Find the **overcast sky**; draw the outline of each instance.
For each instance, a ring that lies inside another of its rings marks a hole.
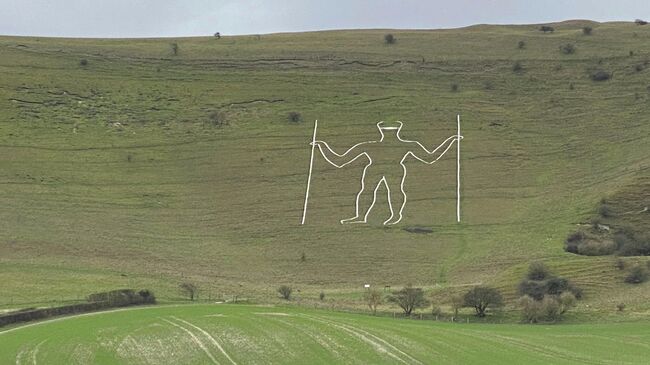
[[[600,21],[645,19],[650,20],[650,0],[440,0],[423,1],[419,0],[388,1],[382,0],[143,0],[0,0],[0,34],[78,37],[160,37],[210,35],[217,31],[223,34],[257,34],[332,29],[375,28],[427,29],[460,27],[479,23],[504,24],[540,23],[570,19],[588,19]]]

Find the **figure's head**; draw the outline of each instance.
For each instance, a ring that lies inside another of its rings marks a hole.
[[[390,134],[394,134],[399,137],[399,133],[401,129],[403,124],[401,121],[389,122],[387,122],[381,121],[377,123],[377,127],[382,135],[382,139],[384,137],[385,133]]]

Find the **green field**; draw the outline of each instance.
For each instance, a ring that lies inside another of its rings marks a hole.
[[[645,364],[650,347],[650,327],[636,323],[620,324],[585,324],[554,326],[459,324],[428,321],[405,320],[274,306],[213,305],[140,308],[66,318],[37,324],[0,333],[0,363],[33,364],[118,364],[328,364],[337,363],[360,364],[637,364]]]
[[[627,23],[593,23],[573,21],[555,24],[555,33],[543,34],[534,26],[478,26],[452,30],[410,31],[362,30],[215,38],[143,39],[76,39],[0,37],[0,307],[7,309],[82,298],[89,293],[123,287],[150,288],[162,299],[179,299],[178,284],[185,280],[197,282],[205,298],[247,297],[262,303],[275,300],[278,285],[290,284],[303,302],[316,301],[321,290],[333,306],[359,306],[362,284],[395,288],[408,283],[433,291],[452,292],[480,282],[501,288],[512,308],[516,285],[531,260],[544,260],[556,274],[568,277],[586,290],[577,311],[603,316],[612,315],[620,301],[626,304],[625,314],[646,320],[650,309],[649,283],[636,286],[621,283],[625,274],[614,267],[614,257],[582,257],[563,252],[564,237],[593,214],[601,198],[627,190],[628,197],[650,174],[650,68],[650,28]],[[433,146],[455,132],[455,114],[463,115],[462,224],[455,223],[455,160],[452,155],[431,166],[409,162],[405,218],[397,227],[381,227],[389,209],[381,195],[367,225],[343,226],[337,221],[352,216],[362,163],[337,170],[316,157],[307,224],[300,226],[313,120],[319,119],[319,137],[340,150],[377,136],[376,121],[404,121],[403,136]],[[613,73],[611,81],[593,82],[588,75],[598,68]],[[426,226],[434,232],[416,235],[401,229],[410,226]],[[220,110],[228,123],[217,127],[209,116]],[[293,110],[302,114],[303,123],[289,123],[286,115]],[[574,43],[575,54],[562,54],[560,45]],[[383,35],[393,32],[398,43],[386,46]],[[581,34],[584,23],[594,27],[591,37]],[[178,56],[171,53],[172,42],[178,43]],[[518,60],[524,71],[512,71]]]

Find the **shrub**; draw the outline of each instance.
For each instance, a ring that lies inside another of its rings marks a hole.
[[[587,241],[579,244],[577,248],[577,253],[581,255],[590,256],[601,256],[613,254],[616,250],[616,246],[614,242],[610,241]]]
[[[516,61],[513,65],[512,69],[514,73],[519,73],[523,71],[523,67],[521,63],[518,61]]]
[[[586,26],[582,28],[582,31],[584,35],[591,35],[592,33],[592,29],[593,31],[592,27],[588,26]]]
[[[291,111],[293,112],[289,112],[287,116],[289,122],[295,123],[299,123],[303,121],[301,114],[299,112]]]
[[[525,295],[530,297],[536,300],[542,300],[546,292],[546,283],[543,281],[539,281],[523,279],[518,286],[518,293],[521,295]]]
[[[549,32],[553,33],[555,29],[553,27],[545,25],[544,25],[540,27],[539,30],[545,33]]]
[[[489,81],[485,81],[483,84],[485,90],[492,90],[494,89],[494,85],[493,82],[488,80]]]
[[[220,127],[229,125],[229,124],[226,113],[222,111],[214,111],[209,114],[208,118],[211,124],[216,127]]]
[[[456,83],[452,83],[451,86],[451,91],[453,92],[457,92],[459,89],[459,85]]]
[[[616,245],[618,254],[622,256],[646,256],[650,255],[650,237],[638,235],[631,232],[618,231],[614,236],[614,241]]]
[[[80,66],[87,66],[88,64],[88,60],[86,59],[81,59],[79,62]]]
[[[577,254],[580,245],[583,241],[585,239],[585,235],[583,231],[578,231],[569,235],[565,241],[565,251]]]
[[[517,45],[518,49],[524,49],[526,45],[525,41],[521,40],[520,40]]]
[[[322,302],[325,298],[325,294],[322,290],[319,295],[319,298]]]
[[[612,76],[610,73],[605,71],[600,70],[592,73],[591,72],[590,78],[594,81],[604,81],[609,80]]]
[[[644,70],[644,66],[641,64],[637,64],[635,67],[635,71],[638,72],[640,72]]]
[[[387,44],[394,44],[396,42],[396,38],[391,34],[389,33],[384,35],[384,42]]]
[[[626,306],[625,304],[621,302],[616,305],[618,311],[620,312],[624,311],[624,310]]]
[[[531,280],[543,280],[550,276],[550,272],[546,266],[543,262],[535,261],[530,264],[528,269],[527,278]]]
[[[641,25],[647,25],[648,23],[649,22],[640,19],[636,19],[635,22],[635,24],[643,26]]]
[[[174,56],[178,55],[179,47],[177,43],[171,43],[170,46],[171,51]]]
[[[290,300],[292,292],[292,288],[286,285],[281,285],[277,290],[281,297],[286,300]]]
[[[566,292],[573,294],[577,298],[582,298],[582,290],[565,278],[552,275],[542,263],[534,262],[530,265],[528,275],[518,284],[518,291],[521,296],[528,296],[536,300],[541,301],[546,295],[559,296]],[[532,279],[534,278],[541,278],[539,279]]]
[[[484,317],[488,307],[501,307],[503,304],[503,298],[498,290],[490,287],[482,286],[471,288],[464,296],[464,306],[469,307],[474,307],[477,317]]]
[[[616,261],[615,266],[618,270],[624,270],[626,266],[624,260],[620,258],[619,257]]]
[[[606,218],[611,217],[613,216],[613,212],[610,206],[604,203],[600,205],[598,209],[598,213],[601,217]]]
[[[391,296],[388,297],[388,301],[395,303],[403,310],[405,315],[410,315],[414,309],[427,307],[429,305],[429,301],[424,298],[424,293],[422,288],[415,288],[410,285],[408,285],[402,289],[398,291],[393,292]]]
[[[644,267],[640,265],[636,265],[631,269],[629,273],[626,277],[624,281],[627,283],[634,284],[639,284],[644,282],[648,280],[648,270]]]
[[[561,52],[564,54],[573,54],[576,52],[576,48],[573,44],[569,43],[566,44],[559,47]]]

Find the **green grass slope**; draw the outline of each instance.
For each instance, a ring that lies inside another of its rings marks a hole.
[[[627,23],[592,23],[593,35],[582,35],[582,22],[556,23],[554,34],[543,34],[534,26],[476,26],[462,29],[425,31],[391,31],[398,40],[393,46],[382,43],[385,30],[338,31],[215,38],[147,39],[54,39],[0,36],[0,293],[5,308],[54,299],[74,299],[91,292],[118,287],[150,287],[161,297],[174,297],[180,280],[195,280],[210,296],[235,295],[270,299],[279,284],[291,284],[307,299],[323,290],[346,301],[365,283],[396,286],[411,283],[431,288],[486,283],[498,286],[512,299],[515,285],[531,259],[546,260],[553,270],[586,288],[585,306],[613,312],[616,302],[625,301],[629,310],[648,313],[649,285],[622,287],[612,259],[580,257],[562,252],[563,239],[592,213],[599,200],[649,172],[650,160],[649,28]],[[380,226],[388,212],[385,198],[380,197],[367,225],[341,226],[338,220],[352,216],[362,163],[337,170],[316,157],[307,224],[300,226],[313,119],[319,119],[319,136],[340,150],[377,136],[376,121],[404,121],[403,136],[433,146],[455,132],[455,113],[463,117],[462,224],[455,223],[455,162],[452,154],[431,166],[408,162],[407,201],[403,223],[390,229]],[[591,82],[590,72],[603,69],[615,75],[610,81]],[[210,115],[218,110],[227,116],[228,126],[211,124]],[[432,227],[432,234],[413,234],[400,229],[407,226]],[[289,123],[286,114],[300,111],[305,123]],[[575,54],[562,54],[558,48],[567,42],[576,45]],[[171,54],[171,42],[178,43],[178,55]],[[524,71],[512,72],[517,60]]]
[[[0,333],[0,363],[86,364],[90,363],[117,364],[328,364],[338,363],[359,364],[483,364],[488,363],[511,364],[642,364],[646,363],[650,333],[648,326],[640,323],[550,326],[492,325],[461,324],[393,319],[281,307],[261,306],[201,305],[134,309],[74,317],[51,321]]]

